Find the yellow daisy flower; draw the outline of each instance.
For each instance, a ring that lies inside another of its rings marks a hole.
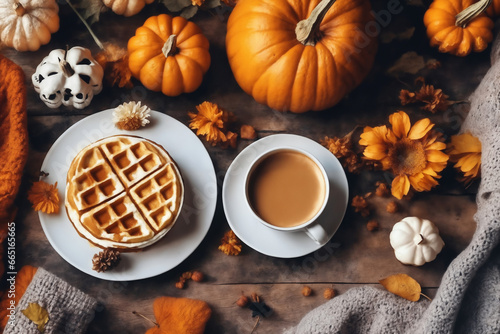
[[[438,173],[445,169],[449,156],[441,151],[446,148],[446,144],[440,141],[440,135],[432,130],[434,124],[427,118],[418,121],[412,126],[408,115],[403,110],[388,116],[392,129],[386,126],[366,127],[360,137],[360,145],[366,146],[363,153],[367,159],[380,161],[384,170],[391,170],[395,177],[392,183],[391,191],[393,196],[400,199],[409,192],[411,186],[418,192],[428,191],[439,183],[435,180],[441,177]]]
[[[450,161],[455,163],[454,167],[460,171],[463,175],[462,181],[467,185],[480,175],[481,157],[482,148],[481,143],[478,138],[469,133],[465,133],[452,136],[446,152],[450,155]]]

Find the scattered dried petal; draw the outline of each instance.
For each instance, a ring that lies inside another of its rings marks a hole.
[[[437,69],[441,67],[441,62],[435,59],[429,59],[426,63],[426,68],[431,69]]]
[[[185,281],[184,280],[180,280],[182,281],[179,281],[175,283],[175,287],[178,289],[184,289],[185,285]]]
[[[411,92],[405,89],[402,89],[400,92],[399,98],[401,102],[401,105],[406,105],[408,104],[417,102],[416,95],[414,92]]]
[[[377,187],[375,191],[375,194],[380,197],[386,197],[390,194],[389,189],[387,184],[383,182],[377,182],[376,185]]]
[[[359,212],[363,217],[367,217],[368,216],[370,212],[368,208],[368,204],[366,200],[363,196],[357,195],[352,199],[351,205],[355,210],[355,212]]]
[[[389,213],[395,213],[399,211],[399,207],[396,201],[391,201],[387,204],[386,209],[386,211]]]
[[[133,84],[131,80],[132,74],[128,65],[128,60],[129,56],[127,50],[111,43],[107,43],[104,50],[98,53],[95,58],[97,62],[101,65],[104,71],[104,79],[111,87],[116,85],[121,88],[132,88]]]
[[[253,302],[259,302],[261,301],[260,297],[257,293],[253,292],[251,295],[251,298]]]
[[[241,242],[237,237],[232,230],[230,230],[224,234],[224,236],[221,240],[221,245],[217,248],[227,255],[237,255],[241,253],[242,247]]]
[[[28,191],[27,195],[28,199],[32,204],[33,209],[36,211],[41,211],[48,214],[55,213],[59,213],[59,198],[57,186],[57,182],[53,185],[50,184],[44,181],[38,181],[33,183],[32,187]]]
[[[369,220],[366,226],[367,230],[371,232],[379,229],[379,223],[375,220]]]
[[[250,302],[248,298],[249,297],[247,297],[243,295],[237,300],[236,304],[240,307],[243,307],[241,308],[248,306],[249,302]]]
[[[352,137],[354,130],[345,136],[341,138],[337,137],[330,137],[326,136],[323,140],[320,140],[320,143],[336,156],[339,160],[344,168],[348,170],[351,173],[359,173],[362,168],[366,166],[365,161],[354,151],[353,146]]]
[[[250,125],[242,125],[240,129],[240,135],[242,139],[252,140],[256,138],[257,134],[254,128]]]

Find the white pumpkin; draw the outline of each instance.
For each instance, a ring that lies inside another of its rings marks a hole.
[[[94,95],[99,93],[102,89],[103,69],[94,59],[91,54],[90,50],[82,47],[74,47],[66,51],[61,49],[57,49],[50,52],[48,56],[43,59],[32,76],[32,81],[36,92],[40,94],[41,99],[49,108],[57,108],[62,104],[80,109],[84,108],[89,105]]]
[[[19,51],[35,51],[39,49],[41,45],[47,44],[51,38],[51,34],[59,30],[59,18],[58,14],[59,8],[55,0],[0,0],[0,40],[6,45],[14,48]]]
[[[435,224],[428,220],[415,217],[407,217],[395,224],[390,234],[390,244],[394,249],[396,258],[402,263],[411,265],[420,266],[427,262],[433,261],[443,248],[444,243]]]
[[[150,4],[155,0],[103,0],[103,3],[115,13],[119,15],[122,15],[127,17],[132,16],[140,12],[146,4]]]

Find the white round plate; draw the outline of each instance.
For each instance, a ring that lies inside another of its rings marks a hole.
[[[266,255],[281,258],[293,258],[306,255],[321,248],[324,244],[318,245],[302,231],[292,232],[281,232],[265,226],[255,219],[245,201],[245,177],[250,167],[250,163],[261,153],[270,149],[285,146],[299,148],[312,154],[323,166],[328,176],[330,183],[330,194],[328,203],[318,221],[325,229],[330,239],[336,232],[344,216],[348,201],[348,187],[346,175],[340,163],[334,155],[318,143],[308,138],[296,135],[284,134],[279,134],[265,137],[248,146],[233,161],[226,174],[222,191],[223,206],[229,225],[236,235],[245,243],[257,251]]]
[[[112,121],[112,108],[89,116],[74,124],[59,137],[48,152],[40,169],[50,174],[44,180],[50,183],[57,182],[61,206],[59,214],[39,214],[41,225],[52,247],[69,263],[80,270],[90,275],[107,280],[122,281],[143,279],[161,274],[175,267],[188,257],[201,243],[208,231],[214,216],[217,199],[217,185],[215,171],[209,155],[202,143],[192,131],[182,123],[167,115],[155,111],[151,111],[150,124],[136,131],[124,131],[117,129]],[[92,245],[85,239],[79,236],[68,217],[64,206],[65,198],[66,177],[69,166],[78,152],[89,144],[105,137],[120,134],[134,135],[149,139],[163,146],[176,162],[182,175],[185,187],[185,200],[180,216],[171,230],[158,242],[142,251],[127,253],[122,253],[121,263],[115,269],[102,273],[92,270],[92,257],[102,249]]]

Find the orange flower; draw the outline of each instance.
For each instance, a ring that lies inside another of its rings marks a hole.
[[[241,241],[240,241],[232,230],[230,230],[224,234],[224,236],[221,240],[221,245],[217,248],[227,255],[239,255],[242,249]]]
[[[421,109],[429,111],[433,113],[437,111],[443,111],[447,110],[450,104],[448,100],[448,96],[443,93],[441,89],[435,89],[433,85],[429,85],[423,84],[420,90],[416,94],[416,99],[424,103],[424,106],[421,107]]]
[[[464,174],[462,180],[465,184],[469,184],[473,180],[479,176],[480,172],[482,146],[478,138],[469,133],[463,133],[463,134],[451,136],[451,140],[448,145],[447,152],[450,156],[450,161],[455,162],[454,167]]]
[[[128,60],[129,56],[127,50],[111,43],[105,43],[105,49],[97,54],[95,58],[97,62],[101,65],[104,70],[104,77],[110,86],[114,86],[116,85],[121,88],[132,88],[133,84],[131,80],[132,74],[128,65]]]
[[[34,211],[41,211],[48,214],[55,213],[59,213],[59,197],[57,187],[57,182],[53,185],[49,184],[44,181],[38,181],[34,182],[31,188],[28,192],[28,200],[32,203]]]
[[[409,192],[411,186],[418,192],[427,191],[438,184],[439,173],[444,169],[449,158],[443,151],[447,145],[440,141],[440,135],[432,130],[434,126],[428,118],[420,120],[412,126],[408,115],[403,110],[393,114],[388,117],[393,129],[389,129],[385,126],[371,127],[366,127],[360,137],[360,145],[366,146],[363,153],[367,159],[380,161],[383,170],[391,170],[395,177],[392,183],[391,191],[393,196],[400,199]]]
[[[229,122],[230,114],[222,109],[216,104],[206,101],[197,106],[198,114],[189,112],[188,114],[191,119],[189,126],[192,130],[197,130],[197,135],[205,136],[205,139],[214,146],[220,143],[225,143],[229,139],[226,132],[226,123]]]

